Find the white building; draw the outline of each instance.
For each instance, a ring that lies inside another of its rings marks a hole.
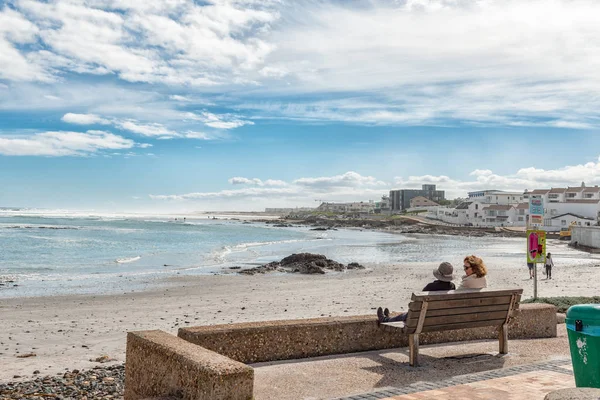
[[[515,218],[513,221],[513,226],[519,226],[523,227],[527,226],[528,219],[529,215],[529,203],[525,202],[521,203],[519,203],[515,208]]]
[[[515,215],[515,207],[511,205],[497,204],[491,204],[483,207],[483,222],[488,226],[507,226],[512,225]]]
[[[551,223],[546,230],[556,231],[560,231],[561,228],[567,228],[572,225],[579,226],[596,226],[596,219],[588,218],[583,216],[570,213],[565,214],[559,215],[551,218]]]
[[[517,204],[524,201],[524,192],[509,192],[497,190],[483,190],[485,191],[469,192],[468,195],[467,201],[476,201],[481,203],[490,204],[498,204],[502,205]]]

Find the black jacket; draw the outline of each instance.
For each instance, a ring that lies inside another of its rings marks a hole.
[[[435,281],[430,283],[426,285],[423,291],[442,291],[455,290],[456,288],[454,284],[455,283],[436,280]]]

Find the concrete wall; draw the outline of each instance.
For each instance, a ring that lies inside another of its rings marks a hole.
[[[580,245],[595,248],[600,248],[600,227],[589,227],[577,226],[572,228],[571,243],[577,242],[579,246]]]
[[[249,400],[253,398],[254,370],[250,367],[209,350],[192,344],[165,332],[156,330],[152,331],[129,332],[127,338],[125,400],[133,400],[163,397],[170,397],[182,399],[209,400],[225,399],[234,400]]]
[[[180,328],[178,337],[244,363],[251,363],[339,354],[408,346],[407,335],[402,334],[396,329],[378,326],[375,315],[336,317],[312,319],[247,323]],[[524,304],[509,325],[509,338],[541,338],[556,336],[556,310],[554,306],[543,304]],[[498,337],[497,327],[484,328],[428,333],[420,335],[420,343],[427,344],[482,339],[494,339]]]

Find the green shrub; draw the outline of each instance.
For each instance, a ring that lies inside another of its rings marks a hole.
[[[558,312],[565,313],[568,308],[573,305],[580,304],[600,304],[600,296],[594,296],[592,297],[557,297],[537,298],[536,300],[530,299],[524,300],[520,303],[540,303],[551,304],[557,306]]]

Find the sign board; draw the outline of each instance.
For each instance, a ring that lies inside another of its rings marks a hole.
[[[546,259],[546,232],[542,230],[527,230],[527,263],[545,263]]]
[[[536,197],[532,196],[529,201],[529,212],[530,216],[542,216],[543,218],[544,212],[543,199],[540,197]]]
[[[543,223],[543,217],[538,215],[531,215],[530,218],[530,224],[535,225],[542,225]]]

